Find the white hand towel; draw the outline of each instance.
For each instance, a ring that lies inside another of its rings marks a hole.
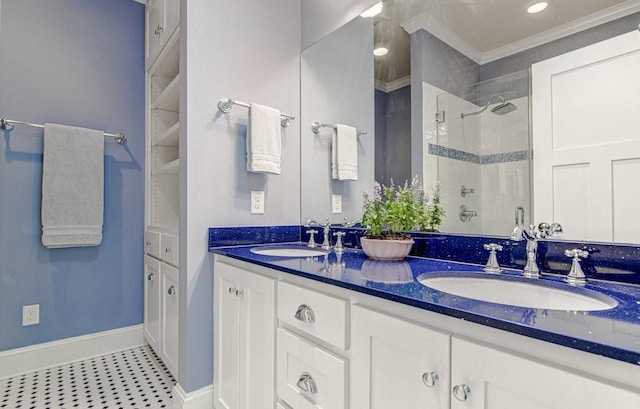
[[[358,180],[358,161],[357,138],[357,133],[356,128],[349,126],[340,124],[336,124],[336,129],[333,135],[332,144],[332,178],[339,180]]]
[[[281,138],[280,111],[273,108],[256,104],[251,104],[249,116],[249,123],[246,142],[247,158],[247,171],[252,172],[261,173],[280,174],[281,170]]]
[[[54,124],[45,124],[44,137],[41,217],[42,223],[42,244],[48,248],[98,246],[102,240],[104,181],[104,135],[101,131]]]

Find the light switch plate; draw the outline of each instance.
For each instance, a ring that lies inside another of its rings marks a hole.
[[[39,304],[35,304],[33,305],[25,305],[22,310],[23,316],[22,325],[25,326],[35,325],[39,324]]]
[[[264,191],[251,191],[251,214],[264,214],[264,197],[265,199]]]
[[[332,213],[334,214],[338,214],[342,213],[342,196],[338,194],[338,195],[333,194],[335,195],[332,195]]]

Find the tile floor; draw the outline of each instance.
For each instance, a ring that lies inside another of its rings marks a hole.
[[[13,409],[59,409],[82,408],[117,409],[172,408],[171,390],[176,381],[151,348],[146,345],[141,347],[76,362],[0,380],[0,408]]]

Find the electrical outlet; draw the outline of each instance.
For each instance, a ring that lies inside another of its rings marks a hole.
[[[338,194],[339,195],[332,195],[332,213],[334,214],[338,214],[342,213],[342,196]]]
[[[264,214],[264,191],[251,191],[251,214]]]
[[[22,325],[25,326],[35,325],[39,324],[39,303],[34,305],[29,305],[23,306],[23,312],[22,310],[23,316]]]

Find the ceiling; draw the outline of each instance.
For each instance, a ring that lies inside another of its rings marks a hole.
[[[409,76],[409,33],[423,28],[480,64],[492,61],[635,12],[640,11],[640,0],[549,0],[549,7],[539,14],[528,14],[525,9],[535,0],[383,0],[383,13],[375,19],[375,43],[385,43],[390,51],[385,57],[376,57],[376,78],[385,84]]]

